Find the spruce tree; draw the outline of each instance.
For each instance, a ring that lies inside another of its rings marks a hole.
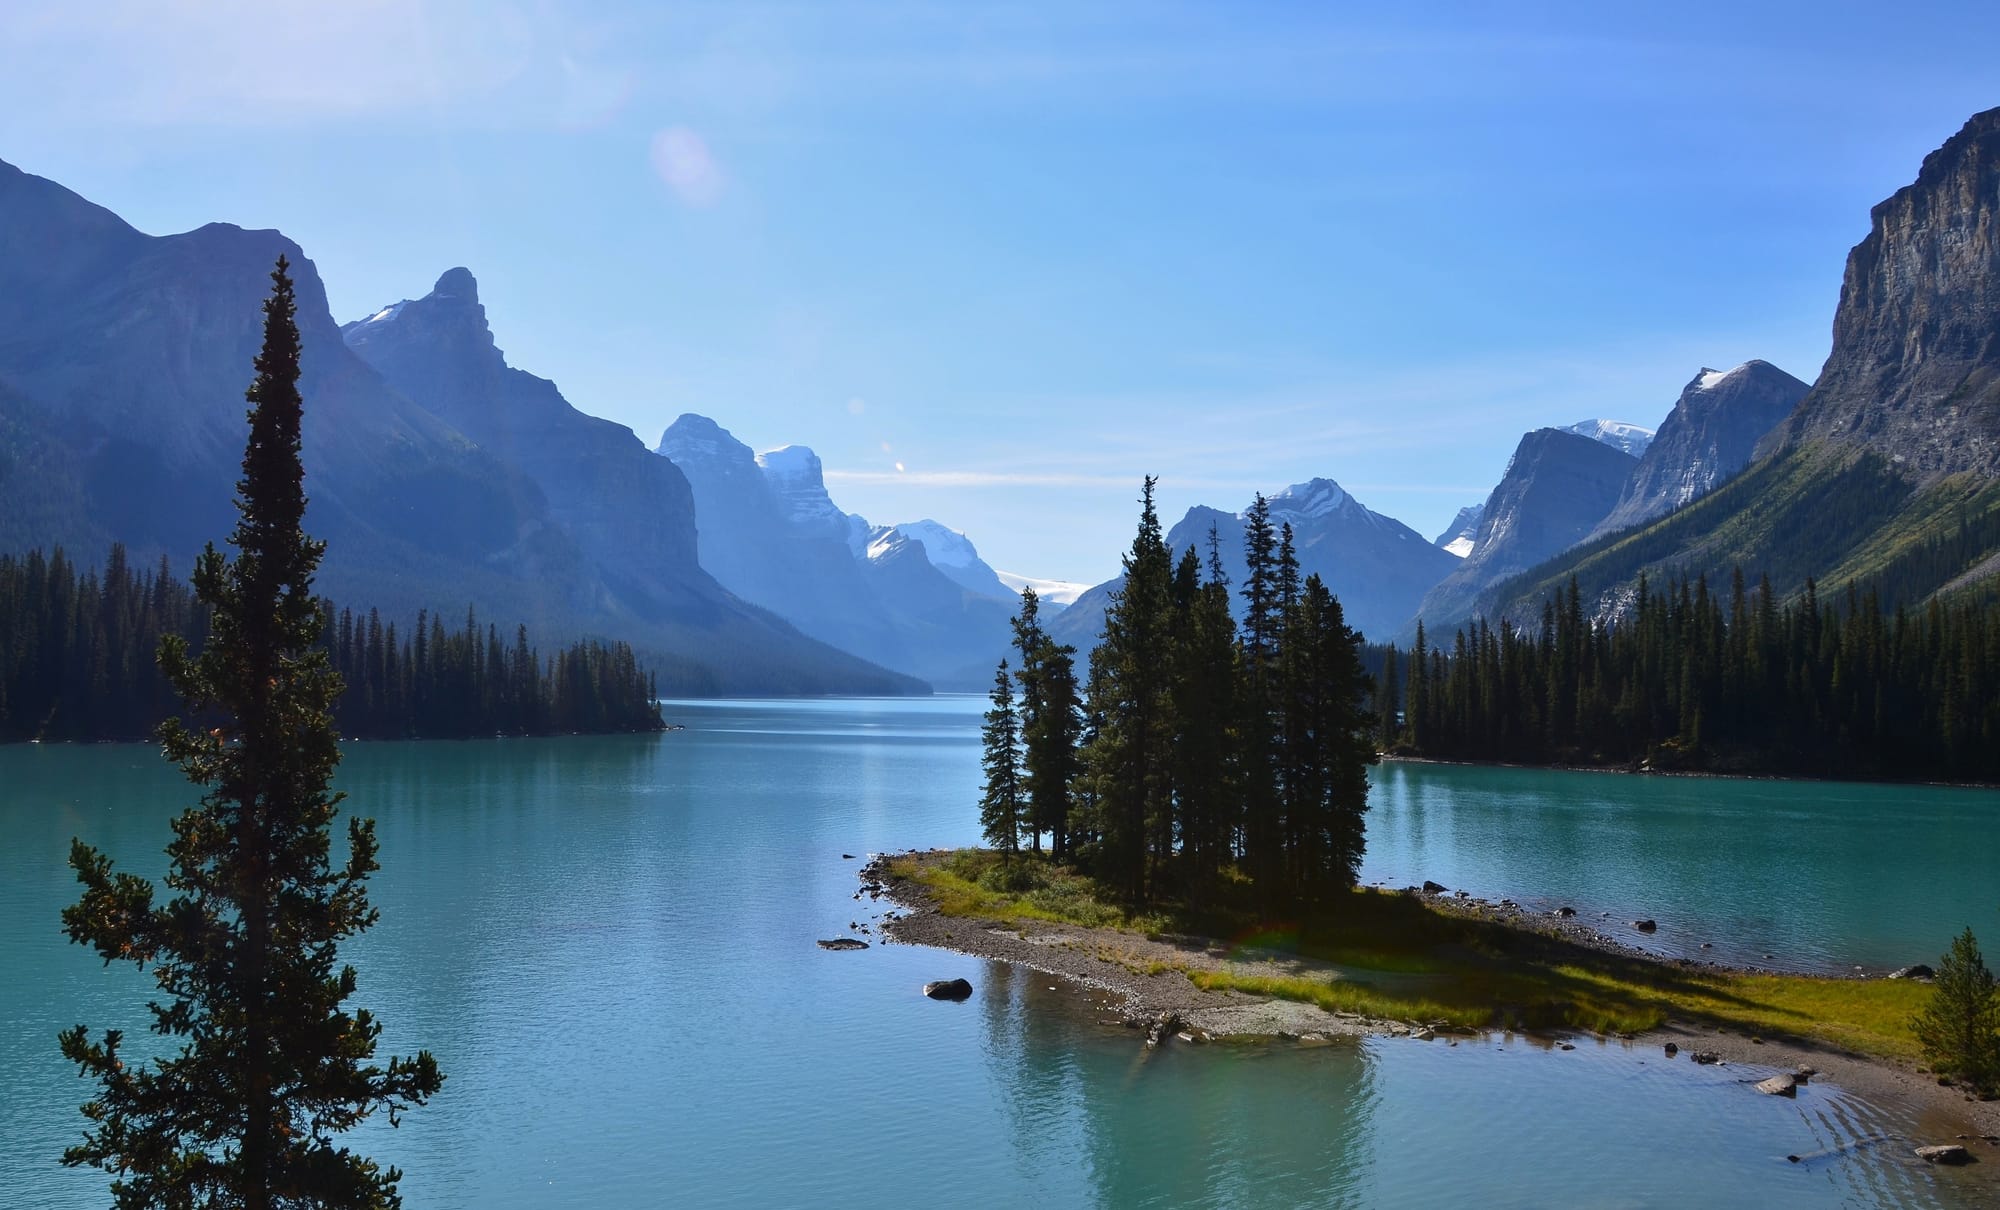
[[[1028,803],[1027,825],[1033,849],[1039,853],[1041,833],[1049,833],[1052,854],[1058,861],[1068,856],[1073,787],[1079,773],[1078,744],[1081,727],[1079,693],[1072,647],[1056,643],[1039,624],[1039,599],[1031,587],[1022,592],[1022,607],[1013,624],[1020,665],[1015,677],[1021,685],[1020,717],[1023,777]]]
[[[1125,584],[1107,610],[1103,640],[1093,656],[1091,713],[1096,727],[1087,756],[1094,792],[1100,873],[1133,903],[1147,900],[1155,888],[1151,879],[1172,848],[1172,741],[1175,730],[1170,697],[1170,628],[1172,566],[1154,504],[1155,476],[1144,478],[1141,520],[1130,552],[1124,559]]]
[[[166,754],[204,794],[173,823],[167,903],[156,905],[151,881],[113,870],[111,860],[78,840],[70,855],[84,894],[63,913],[66,934],[103,956],[151,968],[159,989],[151,1029],[178,1049],[150,1063],[125,1061],[117,1029],[94,1042],[83,1024],[62,1032],[61,1051],[101,1088],[82,1110],[93,1125],[63,1163],[105,1168],[117,1207],[396,1207],[400,1174],[336,1144],[339,1135],[379,1109],[397,1117],[435,1094],[443,1078],[429,1053],[373,1063],[380,1025],[367,1010],[342,1007],[357,987],[354,968],[337,964],[337,944],[375,923],[364,881],[377,867],[373,821],[349,818],[345,862],[330,858],[330,829],[341,797],[328,788],[339,754],[330,710],[341,685],[317,641],[322,618],[309,589],[325,545],[304,535],[298,340],[292,282],[279,258],[254,380],[231,560],[209,545],[192,574],[197,597],[212,610],[211,637],[198,657],[173,636],[161,642],[160,664],[202,727],[165,722],[159,732]]]
[[[1968,927],[1940,960],[1930,1000],[1910,1023],[1930,1067],[1941,1074],[1955,1076],[1983,1096],[2000,1095],[2000,995],[1994,975],[1986,966],[1972,930]]]
[[[1007,660],[1000,660],[982,731],[984,786],[980,806],[982,828],[987,844],[1009,860],[1017,853],[1025,819],[1019,722]]]

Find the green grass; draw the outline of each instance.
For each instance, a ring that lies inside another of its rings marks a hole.
[[[1360,889],[1306,920],[1275,922],[1261,920],[1247,904],[1248,886],[1230,882],[1218,894],[1223,906],[1197,914],[1172,903],[1136,913],[1123,909],[1082,872],[1025,856],[1006,863],[984,850],[960,850],[940,861],[911,857],[891,858],[890,870],[926,886],[944,913],[1006,922],[1049,921],[1142,935],[1185,934],[1224,939],[1246,959],[1296,956],[1339,968],[1334,972],[1279,975],[1228,966],[1219,971],[1139,955],[1108,937],[1097,944],[1098,958],[1155,977],[1178,969],[1199,987],[1314,1003],[1328,1010],[1378,1018],[1475,1027],[1491,1026],[1634,1034],[1671,1019],[1759,1036],[1795,1038],[1910,1062],[1919,1054],[1907,1020],[1925,1001],[1929,989],[1913,982],[1720,973],[1601,952],[1554,935],[1434,910],[1416,896]]]

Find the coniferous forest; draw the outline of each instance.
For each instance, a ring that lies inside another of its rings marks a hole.
[[[1389,686],[1376,707],[1385,721],[1383,741],[1393,750],[1449,759],[1588,764],[1893,779],[2000,781],[2000,605],[1974,599],[1885,612],[1873,590],[1851,587],[1828,602],[1809,580],[1799,601],[1778,605],[1767,580],[1747,590],[1740,569],[1722,594],[1699,578],[1657,591],[1641,579],[1628,613],[1613,622],[1586,619],[1575,583],[1545,603],[1538,627],[1477,624],[1440,643],[1420,628],[1411,651],[1377,650]]]
[[[1016,670],[999,669],[987,718],[982,819],[989,844],[1007,855],[1048,842],[1053,859],[1072,862],[1133,903],[1209,903],[1224,882],[1248,879],[1253,894],[1269,906],[1303,907],[1326,902],[1353,885],[1363,850],[1368,766],[1376,757],[1358,636],[1318,576],[1300,577],[1289,525],[1275,530],[1261,496],[1246,520],[1247,581],[1239,587],[1244,623],[1239,629],[1213,535],[1206,561],[1190,549],[1176,564],[1162,535],[1148,478],[1137,537],[1124,560],[1126,584],[1112,605],[1080,693],[1072,648],[1056,644],[1040,626],[1037,599],[1029,591],[1015,625]]]
[[[663,728],[652,680],[625,643],[578,642],[547,658],[530,645],[525,626],[506,636],[468,611],[462,624],[447,628],[442,618],[420,612],[414,624],[399,627],[371,610],[364,616],[322,600],[321,642],[346,687],[334,707],[339,732],[351,738],[426,738],[652,731]],[[178,636],[198,650],[208,639],[208,612],[164,561],[153,570],[133,569],[122,546],[112,546],[102,571],[81,569],[60,549],[0,558],[0,741],[144,739],[182,706],[155,661],[162,636]]]

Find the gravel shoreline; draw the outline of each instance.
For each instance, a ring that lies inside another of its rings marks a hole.
[[[1154,938],[1113,930],[1034,921],[1017,924],[942,915],[923,886],[888,874],[883,855],[873,855],[861,871],[862,897],[890,901],[879,925],[883,939],[1010,962],[1116,996],[1126,1025],[1145,1030],[1149,1043],[1198,1043],[1228,1039],[1276,1039],[1313,1047],[1340,1038],[1405,1037],[1449,1045],[1489,1032],[1456,1030],[1434,1022],[1393,1021],[1327,1011],[1314,1004],[1197,988],[1180,968],[1230,970],[1245,974],[1339,977],[1335,966],[1288,953],[1231,948],[1214,939],[1168,936]],[[1924,1137],[1917,1142],[1964,1142],[1983,1170],[1982,1177],[2000,1185],[2000,1102],[1976,1102],[1905,1065],[1794,1038],[1757,1038],[1672,1019],[1658,1029],[1622,1038],[1638,1053],[1659,1058],[1671,1043],[1685,1062],[1698,1050],[1729,1064],[1781,1072],[1811,1069],[1814,1081],[1830,1083],[1875,1104],[1908,1110]],[[1539,916],[1514,906],[1433,893],[1425,901],[1439,910],[1490,920],[1674,969],[1756,970],[1659,956],[1602,935],[1586,921]],[[1566,1047],[1575,1030],[1550,1035],[1551,1049]],[[947,851],[935,850],[917,857],[942,860]]]

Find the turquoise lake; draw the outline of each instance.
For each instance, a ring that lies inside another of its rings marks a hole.
[[[981,698],[668,704],[686,730],[657,736],[349,745],[339,779],[353,809],[377,818],[384,865],[372,885],[383,923],[347,952],[362,973],[358,1002],[385,1020],[384,1054],[429,1047],[449,1077],[441,1096],[393,1130],[377,1122],[350,1137],[359,1149],[402,1166],[411,1208],[618,1207],[944,1202],[1004,1206],[1964,1206],[1991,1196],[1992,1182],[1920,1164],[1908,1150],[1926,1125],[1817,1082],[1786,1102],[1750,1090],[1759,1069],[1666,1063],[1655,1049],[1579,1037],[1569,1053],[1527,1037],[1494,1034],[1456,1047],[1390,1038],[1310,1050],[1271,1045],[1143,1050],[1091,994],[1003,964],[900,945],[829,954],[812,943],[865,919],[849,853],[974,842]],[[1931,961],[1965,924],[2000,940],[2000,792],[1664,778],[1395,764],[1376,770],[1365,881],[1441,883],[1542,908],[1566,904],[1651,949],[1822,971]],[[58,1165],[89,1089],[57,1055],[55,1032],[78,1021],[141,1032],[150,978],[103,966],[60,936],[58,913],[77,893],[63,859],[75,834],[148,876],[162,872],[168,821],[190,794],[150,746],[0,747],[0,1208],[104,1206],[107,1177]],[[919,984],[958,975],[977,988],[963,1005],[923,1000]],[[1660,921],[1650,938],[1620,931],[1641,915]]]

